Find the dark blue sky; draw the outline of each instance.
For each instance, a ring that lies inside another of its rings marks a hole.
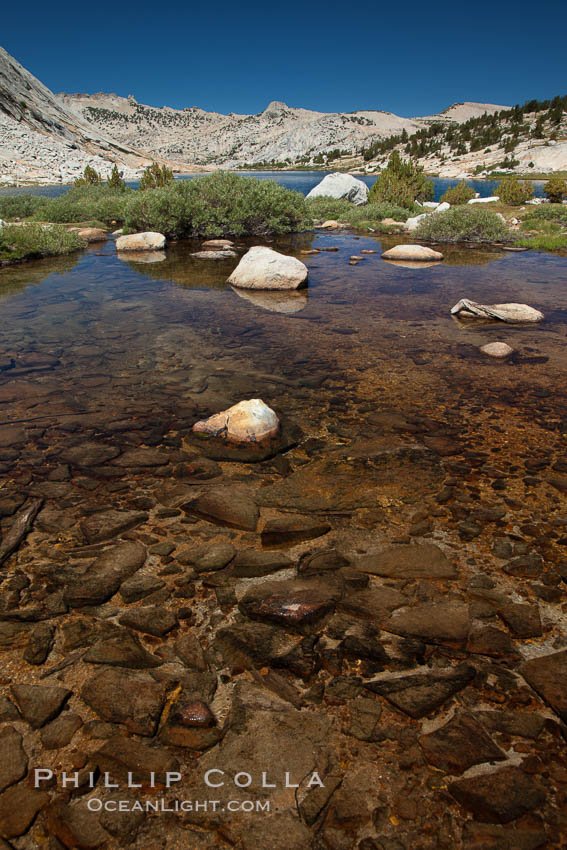
[[[281,100],[291,105],[326,111],[381,109],[407,116],[435,113],[455,102],[467,100],[510,105],[536,97],[541,99],[567,93],[567,60],[564,41],[567,28],[566,0],[541,0],[537,2],[481,0],[465,5],[457,0],[369,2],[288,2],[271,6],[266,2],[189,2],[113,4],[100,7],[53,0],[49,3],[9,3],[3,8],[1,45],[53,91],[86,92],[106,91],[135,96],[138,101],[152,105],[193,106],[224,112],[254,113],[263,110],[270,100]]]

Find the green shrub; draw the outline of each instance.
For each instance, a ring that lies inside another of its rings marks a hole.
[[[397,151],[393,151],[389,159],[388,166],[382,171],[370,190],[368,199],[370,203],[381,202],[387,202],[411,209],[415,201],[423,201],[432,200],[434,195],[434,187],[432,182],[427,179],[421,167],[413,160],[403,161]]]
[[[67,193],[56,198],[44,198],[42,203],[33,214],[34,220],[62,223],[83,222],[89,220],[97,220],[109,223],[113,221],[122,221],[127,200],[134,193],[131,189],[117,190],[113,189],[104,184],[96,184],[73,186]]]
[[[243,177],[228,173],[218,173],[211,176],[177,182],[168,188],[133,193],[125,207],[124,222],[126,227],[137,230],[156,230],[169,237],[192,236],[267,235],[298,231],[308,225],[309,217],[305,200],[300,193],[288,190],[271,180]]]
[[[533,186],[529,183],[519,181],[516,177],[510,176],[503,179],[498,186],[496,192],[502,202],[507,205],[516,206],[523,204],[533,196],[534,192]]]
[[[160,167],[158,163],[154,162],[144,170],[139,185],[139,189],[143,191],[150,189],[163,188],[174,182],[173,172],[164,165]]]
[[[408,217],[414,213],[413,203],[411,208],[407,209],[388,202],[370,203],[358,206],[344,199],[336,199],[321,196],[306,200],[307,208],[312,218],[318,220],[333,219],[353,225],[361,221],[372,222],[378,222],[386,218],[391,218],[397,221],[406,221]]]
[[[456,186],[447,189],[440,199],[441,202],[446,202],[454,206],[466,204],[470,200],[474,198],[476,194],[474,189],[465,182],[467,181],[461,180]]]
[[[9,221],[27,218],[35,213],[39,208],[43,206],[48,199],[44,197],[26,194],[11,196],[0,196],[0,218]]]
[[[567,182],[559,176],[557,175],[551,177],[544,185],[544,192],[551,203],[558,204],[562,203],[563,199],[567,197]]]
[[[483,242],[498,241],[509,237],[509,232],[506,225],[494,211],[479,208],[480,205],[454,207],[444,212],[431,214],[420,222],[414,235],[419,239],[443,242],[458,242],[462,241]]]
[[[530,219],[540,219],[563,222],[567,224],[567,206],[548,205],[534,206],[526,216]]]
[[[131,232],[142,231],[155,231],[163,234],[168,237],[177,237],[191,234],[191,224],[188,211],[181,193],[171,188],[161,188],[135,192],[128,202],[124,210],[124,219],[125,231]]]
[[[0,258],[18,259],[51,256],[68,254],[85,246],[85,242],[76,234],[56,225],[48,227],[30,223],[19,225],[5,225],[0,231]]]

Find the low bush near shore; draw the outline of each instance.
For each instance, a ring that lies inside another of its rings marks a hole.
[[[377,223],[388,217],[396,221],[404,221],[422,208],[414,207],[407,209],[395,204],[386,202],[380,203],[369,203],[357,206],[344,199],[336,199],[322,196],[307,200],[307,208],[312,218],[316,220],[334,219],[355,226],[360,222]]]
[[[261,180],[228,173],[220,173],[211,176],[177,182],[171,187],[134,192],[125,205],[123,220],[126,227],[135,230],[152,230],[160,232],[169,237],[196,236],[238,236],[249,235],[264,236],[298,231],[308,226],[310,222],[305,199],[300,193],[288,190],[272,180]]]
[[[452,208],[444,212],[430,215],[420,222],[415,233],[416,238],[429,241],[450,242],[486,242],[501,241],[510,237],[509,231],[505,223],[492,210],[479,209],[477,205]]]
[[[70,232],[64,228],[56,225],[45,227],[41,225],[31,223],[19,225],[6,225],[0,229],[0,259],[8,259],[17,260],[27,258],[54,256],[69,254],[85,246],[85,242],[74,232]]]
[[[171,238],[187,236],[221,236],[268,235],[299,231],[311,224],[304,197],[300,193],[288,190],[272,180],[262,180],[226,173],[219,173],[211,176],[174,182],[160,188],[138,189],[118,188],[102,183],[81,183],[72,187],[67,193],[56,198],[50,198],[28,195],[0,198],[0,218],[63,223],[72,223],[94,220],[106,223],[123,222],[129,230],[155,230]]]

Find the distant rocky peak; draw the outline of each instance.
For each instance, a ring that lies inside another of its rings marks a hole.
[[[276,117],[281,115],[288,111],[289,107],[283,102],[279,101],[271,101],[268,105],[264,111],[263,114],[268,117]]]

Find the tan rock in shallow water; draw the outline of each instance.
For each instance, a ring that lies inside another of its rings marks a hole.
[[[308,269],[301,261],[293,257],[281,254],[267,247],[261,246],[254,246],[243,256],[236,268],[229,277],[228,281],[232,286],[246,289],[275,290],[297,289],[307,280]]]
[[[494,342],[485,345],[480,348],[481,352],[493,358],[502,359],[509,357],[515,350],[505,343],[501,342]]]
[[[141,251],[162,250],[165,246],[165,235],[155,232],[143,232],[129,235],[121,236],[116,240],[116,245],[117,251]]]
[[[71,228],[71,230],[76,232],[79,237],[85,240],[89,243],[107,241],[107,233],[101,228]]]
[[[279,420],[275,412],[260,399],[253,399],[240,402],[232,407],[195,424],[192,432],[208,434],[212,436],[226,436],[226,439],[232,442],[258,442],[276,436],[279,431]]]
[[[443,260],[443,254],[425,246],[409,244],[401,244],[393,247],[382,254],[382,258],[386,259],[397,260],[426,261],[439,261]]]
[[[202,243],[202,249],[225,249],[232,248],[234,244],[233,240],[225,239],[212,239],[206,241]]]
[[[525,304],[509,303],[486,305],[480,304],[469,299],[461,299],[451,310],[451,314],[458,317],[491,320],[498,320],[510,323],[535,323],[543,320],[544,316],[541,312]]]

